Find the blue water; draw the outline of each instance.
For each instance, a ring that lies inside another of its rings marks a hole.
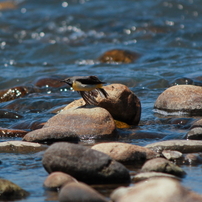
[[[173,116],[154,114],[153,106],[156,99],[164,90],[170,86],[178,84],[186,84],[188,79],[191,84],[202,85],[202,15],[202,0],[171,0],[167,1],[159,0],[154,1],[146,0],[118,0],[114,1],[76,0],[63,1],[57,0],[30,0],[24,1],[16,0],[17,8],[0,11],[1,22],[0,27],[0,66],[1,70],[0,79],[0,90],[6,89],[16,86],[29,86],[33,87],[36,80],[41,77],[46,77],[54,75],[70,76],[81,75],[95,75],[109,84],[114,83],[121,83],[127,85],[140,99],[142,105],[141,126],[130,131],[125,131],[126,135],[119,141],[129,142],[143,146],[156,141],[171,139],[182,139],[187,132],[189,124],[187,126],[180,123],[174,125],[173,120],[177,118],[185,118],[190,122],[201,117]],[[0,119],[0,127],[11,128],[14,124],[26,121],[40,120],[44,122],[54,115],[50,111],[56,107],[64,105],[79,97],[77,93],[70,92],[64,88],[55,88],[45,87],[39,91],[18,99],[0,103],[0,108],[14,111],[24,116],[20,119]],[[30,197],[24,201],[45,201],[47,196],[42,184],[47,174],[41,164],[42,153],[35,154],[1,154],[1,177],[12,181],[31,193]],[[130,64],[103,64],[96,59],[105,52],[116,48],[129,50],[142,54],[138,60]],[[189,173],[182,183],[191,189],[201,194],[201,166],[182,166]],[[134,134],[142,132],[154,135],[157,138],[136,139]],[[0,141],[6,141],[11,139],[3,137]]]

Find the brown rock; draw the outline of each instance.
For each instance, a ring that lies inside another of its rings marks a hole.
[[[17,185],[5,179],[0,179],[0,200],[2,201],[19,200],[25,198],[29,195],[29,193]]]
[[[107,92],[109,94],[108,99],[104,99],[99,96],[98,96],[97,100],[98,102],[98,106],[106,109],[112,116],[115,120],[118,120],[126,123],[130,125],[138,125],[141,115],[141,105],[140,101],[136,95],[126,86],[121,84],[112,84],[110,85],[104,87],[104,88]],[[69,109],[76,106],[81,106],[85,104],[82,98],[73,102],[68,105],[64,109],[64,110]]]
[[[121,164],[112,159],[107,155],[101,152],[85,147],[81,145],[64,142],[54,143],[45,151],[42,162],[44,167],[49,174],[56,171],[60,171],[68,174],[74,177],[78,180],[88,183],[98,184],[103,183],[122,183],[126,182],[126,183],[130,182],[130,178],[129,171]]]
[[[27,133],[27,131],[14,129],[0,128],[0,137],[24,137]]]
[[[134,187],[125,188],[125,190],[124,191],[122,187],[121,194],[118,188],[111,195],[111,199],[116,202],[128,202],[132,201],[139,202],[143,202],[147,201],[151,202],[155,202],[159,201],[164,202],[201,202],[202,200],[202,196],[190,191],[181,185],[179,181],[177,180],[161,177],[163,178],[152,178],[148,180],[145,182],[141,182],[137,183]]]
[[[169,88],[162,93],[157,99],[154,106],[155,109],[162,110],[170,112],[184,112],[193,115],[201,114],[202,112],[202,101],[201,103],[202,97],[202,87],[191,85],[178,85]]]
[[[17,6],[16,2],[10,1],[3,1],[1,2],[0,3],[0,9],[1,11],[4,10],[17,9]]]
[[[52,76],[49,77],[41,77],[36,80],[34,84],[36,85],[34,86],[41,87],[52,87],[57,88],[65,85],[63,84],[65,83],[59,82],[63,79],[67,77]]]
[[[44,183],[44,187],[45,187],[49,189],[56,189],[62,187],[64,184],[73,182],[77,182],[77,180],[71,176],[65,173],[61,172],[55,172],[51,173],[45,180]]]
[[[34,142],[45,143],[49,143],[47,144],[54,142],[61,141],[78,142],[79,140],[79,139],[78,135],[69,132],[69,131],[68,127],[54,126],[50,127],[48,127],[35,130],[28,133],[23,137],[23,141]]]
[[[27,153],[25,154],[29,153],[33,153],[45,150],[46,148],[47,150],[47,146],[36,143],[27,142],[21,141],[9,141],[5,142],[0,142],[0,153]]]
[[[163,141],[150,144],[146,145],[145,147],[153,150],[157,152],[162,152],[164,150],[175,150],[183,153],[187,153],[202,152],[202,141],[194,140],[166,140],[168,141]]]
[[[108,111],[104,109],[99,107],[94,107],[86,106],[79,108],[72,108],[68,110],[65,110],[54,116],[50,119],[46,123],[43,128],[33,131],[29,133],[25,136],[23,140],[37,142],[43,142],[48,141],[50,142],[66,140],[67,141],[77,141],[80,139],[110,139],[116,137],[116,131],[115,124],[111,116]]]
[[[99,59],[100,62],[107,63],[112,63],[116,62],[121,63],[131,63],[138,59],[140,56],[140,54],[130,51],[126,50],[114,49],[115,50],[110,50],[104,53]]]
[[[103,196],[100,194],[95,190],[89,186],[83,183],[79,183],[71,182],[73,183],[69,183],[64,186],[59,193],[59,202],[82,202],[107,202],[107,201],[104,196]]]
[[[0,93],[0,102],[4,102],[16,99],[17,98],[23,97],[24,96],[29,93],[30,89],[26,88],[28,87],[19,86],[18,87],[14,87],[6,90],[1,90]]]
[[[124,143],[114,142],[110,142],[112,143],[103,143],[97,144],[92,147],[92,149],[103,152],[104,153],[108,155],[115,160],[124,163],[133,162],[135,163],[139,161],[140,162],[144,162],[145,160],[154,158],[158,156],[159,155],[155,152],[151,150],[140,146]]]
[[[172,174],[177,176],[182,177],[186,174],[182,169],[173,163],[167,160],[168,159],[160,158],[156,158],[154,159],[149,160],[142,166],[141,171],[142,172],[162,172]]]

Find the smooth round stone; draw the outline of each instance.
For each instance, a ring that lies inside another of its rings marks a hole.
[[[202,112],[202,101],[201,103],[202,97],[202,87],[191,85],[176,85],[178,86],[173,86],[167,89],[162,93],[160,94],[155,103],[154,106],[155,109],[161,110],[169,112],[178,112],[187,113],[191,115],[200,115]]]

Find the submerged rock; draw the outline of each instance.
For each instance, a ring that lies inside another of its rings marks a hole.
[[[33,131],[27,134],[23,139],[27,141],[40,142],[63,141],[61,140],[70,141],[77,141],[83,139],[83,140],[94,139],[108,139],[116,137],[116,131],[115,124],[111,116],[108,111],[102,108],[98,107],[93,107],[85,106],[87,107],[74,108],[68,109],[70,110],[65,110],[54,116],[50,119],[46,123],[43,128]]]
[[[0,102],[4,102],[16,99],[17,98],[23,97],[23,96],[27,95],[30,91],[30,89],[26,87],[22,86],[17,86],[19,87],[14,87],[9,89],[3,90],[0,91]]]
[[[44,183],[44,187],[45,187],[49,189],[57,189],[61,187],[65,184],[73,182],[77,182],[77,180],[71,176],[65,173],[61,172],[55,172],[51,173],[45,180]]]
[[[27,131],[15,129],[1,128],[0,126],[0,137],[24,137],[27,133]]]
[[[129,172],[123,165],[117,162],[107,155],[101,152],[80,145],[62,142],[58,143],[55,143],[48,148],[44,154],[42,164],[49,174],[56,171],[60,171],[68,174],[72,176],[78,180],[88,183],[100,184],[101,183],[107,183],[130,182],[130,177]]]
[[[41,77],[37,79],[34,83],[35,86],[40,87],[52,87],[57,88],[65,85],[63,84],[65,83],[59,82],[63,79],[67,77],[61,76],[50,76],[48,77]]]
[[[147,201],[151,202],[155,202],[159,201],[164,202],[175,202],[173,201],[180,202],[201,202],[202,200],[202,196],[190,191],[181,185],[179,181],[169,178],[162,177],[160,178],[153,178],[149,179],[145,182],[141,182],[137,183],[134,187],[124,188],[119,188],[113,191],[110,197],[115,202],[130,202],[128,201],[143,202]]]
[[[124,163],[140,163],[145,161],[146,160],[154,158],[158,156],[159,155],[155,152],[151,150],[140,146],[124,143],[115,142],[112,142],[108,143],[102,143],[94,145],[94,146],[91,148],[104,153],[108,155],[115,160]]]
[[[29,195],[29,193],[17,185],[13,183],[8,180],[4,179],[0,179],[0,200],[5,201],[15,200],[19,200],[25,198]]]
[[[98,102],[98,106],[103,108],[107,110],[112,116],[115,120],[118,120],[126,123],[130,125],[138,125],[141,115],[141,103],[139,99],[127,86],[120,84],[112,84],[110,85],[102,87],[107,91],[108,95],[109,95],[107,99],[103,98],[99,95],[97,99]],[[73,102],[68,105],[63,109],[65,110],[69,109],[73,107],[77,107],[81,106],[85,104],[82,98]]]
[[[166,140],[168,141],[163,141],[150,144],[146,145],[145,147],[161,153],[164,150],[175,150],[183,153],[187,153],[202,152],[202,141],[192,140]]]
[[[59,193],[59,202],[82,202],[106,202],[108,201],[105,197],[100,194],[95,190],[89,186],[83,183],[77,183],[74,182],[66,184],[64,187],[63,186]]]
[[[176,85],[178,86],[173,86],[165,90],[157,99],[154,105],[154,108],[159,110],[163,110],[169,112],[183,112],[187,113],[191,115],[200,115],[202,112],[202,101],[201,103],[202,97],[202,87],[191,85]]]
[[[114,49],[112,50],[106,51],[103,55],[99,57],[99,61],[103,63],[131,63],[138,59],[140,57],[140,53],[139,55],[138,53],[126,50]]]
[[[156,158],[154,159],[149,160],[142,166],[141,171],[142,172],[161,172],[175,175],[179,177],[184,177],[186,173],[179,167],[173,163],[167,160],[168,159],[160,158]]]

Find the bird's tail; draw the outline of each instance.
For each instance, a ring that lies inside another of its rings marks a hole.
[[[97,88],[99,89],[96,89],[99,93],[102,98],[107,98],[108,97],[108,93],[102,88]]]

